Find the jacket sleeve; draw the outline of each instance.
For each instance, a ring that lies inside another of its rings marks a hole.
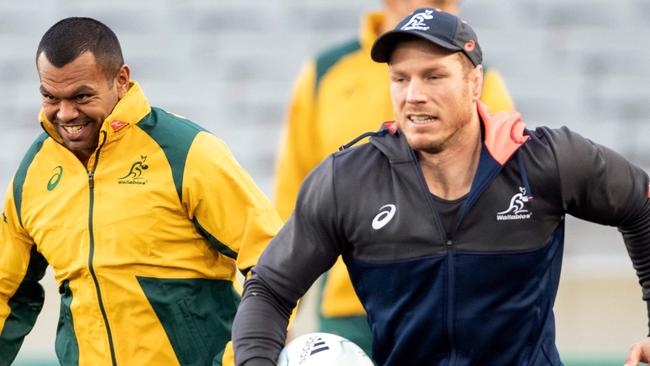
[[[36,247],[23,229],[19,219],[13,197],[13,182],[6,194],[0,226],[0,365],[9,365],[15,358],[26,335],[31,331],[42,308],[44,300],[44,290],[38,282],[44,275],[47,264],[44,258],[36,251]]]
[[[236,260],[238,268],[245,274],[257,261],[261,253],[280,227],[282,223],[271,203],[261,190],[257,187],[250,176],[237,162],[223,141],[208,132],[200,132],[195,138],[189,150],[183,177],[183,200],[189,216],[201,234],[205,237],[224,255]]]
[[[598,223],[617,227],[622,234],[629,254],[643,290],[643,299],[650,305],[650,218],[649,177],[643,170],[629,162],[619,154],[603,146],[594,143],[567,129],[554,130],[555,150],[561,187],[562,201],[566,212],[580,218]]]
[[[307,177],[299,195],[295,211],[288,221],[269,245],[257,265],[253,268],[252,275],[246,283],[243,297],[233,324],[233,341],[237,365],[274,365],[278,355],[285,342],[288,317],[297,300],[304,294],[317,277],[331,267],[343,251],[345,241],[340,234],[340,223],[337,216],[335,188],[332,171],[333,158],[328,158]]]
[[[315,96],[315,63],[311,62],[303,66],[295,85],[289,106],[287,119],[285,124],[276,166],[274,188],[274,203],[282,219],[286,220],[293,210],[300,186],[307,175],[320,161],[319,151],[315,119],[316,115]]]
[[[495,113],[503,111],[514,111],[514,104],[509,93],[502,77],[498,71],[488,67],[485,71],[481,101],[486,104],[492,113]]]

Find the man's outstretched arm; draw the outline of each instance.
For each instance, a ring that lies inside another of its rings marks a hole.
[[[320,275],[332,266],[343,250],[345,241],[340,234],[341,230],[338,226],[341,221],[337,218],[335,185],[333,183],[333,158],[329,158],[319,165],[307,178],[300,192],[294,213],[265,250],[246,283],[244,293],[233,324],[233,341],[236,365],[275,365],[279,353],[285,343],[288,318],[297,301]]]
[[[292,306],[290,301],[284,300],[259,278],[253,269],[252,276],[246,283],[244,293],[233,326],[233,343],[235,348],[236,360],[236,365],[275,365],[277,356],[284,345],[288,320],[295,301]]]
[[[594,143],[566,129],[549,131],[556,151],[561,183],[562,198],[567,212],[577,217],[606,225],[616,226],[622,234],[628,252],[642,288],[643,299],[648,305],[648,319],[650,319],[650,209],[649,186],[650,180],[645,172],[612,150]],[[646,338],[633,346],[629,359],[647,361],[650,339]]]

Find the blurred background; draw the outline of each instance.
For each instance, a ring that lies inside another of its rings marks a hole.
[[[380,0],[258,0],[238,1],[216,0],[63,1],[0,0],[0,147],[0,185],[5,189],[26,149],[41,131],[36,118],[40,103],[39,84],[34,64],[35,50],[42,34],[59,19],[70,16],[91,16],[109,25],[117,34],[134,79],[138,80],[152,104],[188,117],[222,138],[264,191],[271,195],[273,167],[286,108],[294,79],[303,62],[323,48],[356,36],[361,13],[380,6]],[[529,127],[566,125],[591,139],[612,147],[649,171],[650,161],[650,0],[463,0],[460,11],[478,32],[487,65],[500,69],[517,106]],[[646,309],[621,237],[616,230],[569,219],[563,276],[556,304],[557,343],[566,365],[621,365],[630,344],[648,334]],[[45,278],[46,302],[35,328],[26,339],[15,365],[55,365],[54,342],[60,301],[50,271]],[[308,332],[314,324],[308,314],[301,314],[297,326],[299,332]]]

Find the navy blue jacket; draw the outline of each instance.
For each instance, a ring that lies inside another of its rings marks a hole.
[[[374,338],[373,359],[380,365],[562,365],[555,343],[553,305],[557,291],[562,260],[565,214],[620,228],[642,284],[646,301],[650,298],[650,212],[647,175],[619,155],[564,128],[527,130],[516,114],[500,114],[494,117],[480,106],[484,141],[476,176],[450,236],[445,233],[414,154],[400,130],[384,129],[367,144],[334,154],[318,166],[305,181],[292,216],[261,257],[248,283],[234,324],[233,335],[237,364],[263,364],[261,360],[274,361],[283,345],[288,313],[315,279],[343,255],[354,286],[366,310]]]

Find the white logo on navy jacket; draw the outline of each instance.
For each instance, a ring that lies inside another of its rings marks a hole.
[[[509,207],[505,210],[497,213],[497,220],[501,221],[506,220],[516,220],[529,219],[533,215],[525,208],[525,204],[529,202],[532,197],[529,197],[526,193],[526,188],[522,187],[519,187],[519,193],[517,193],[510,199]]]
[[[391,221],[395,214],[397,210],[395,204],[386,204],[380,208],[380,212],[375,216],[372,222],[372,229],[378,230],[382,228]]]

